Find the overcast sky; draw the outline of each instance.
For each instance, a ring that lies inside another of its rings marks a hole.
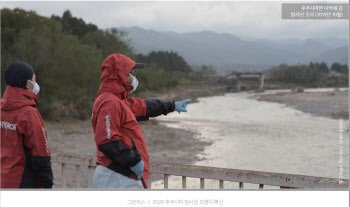
[[[2,6],[8,8],[14,8],[18,7],[23,9],[36,11],[38,14],[49,17],[53,14],[61,16],[65,10],[69,9],[74,16],[81,18],[86,22],[95,24],[102,28],[139,26],[145,29],[152,29],[158,31],[173,31],[181,33],[207,30],[222,33],[229,33],[244,38],[259,38],[272,39],[299,38],[303,39],[307,38],[338,37],[348,39],[349,20],[281,20],[281,2],[1,2]]]

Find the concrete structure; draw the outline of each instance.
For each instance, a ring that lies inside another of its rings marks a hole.
[[[263,91],[264,81],[264,74],[261,72],[239,72],[235,71],[221,78],[221,80],[230,79],[232,76],[233,78],[233,85],[234,91],[241,91],[241,81],[244,80],[258,80],[258,91]]]

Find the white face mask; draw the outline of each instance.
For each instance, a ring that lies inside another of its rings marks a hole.
[[[132,83],[130,84],[134,87],[133,88],[130,92],[131,93],[135,91],[138,86],[138,82],[137,78],[132,75],[129,74],[132,79]]]
[[[30,80],[27,80],[34,85],[33,89],[31,90],[35,95],[39,95],[38,94],[40,90],[40,87],[37,83]]]

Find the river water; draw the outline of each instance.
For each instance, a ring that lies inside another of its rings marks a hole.
[[[343,121],[343,143],[339,145],[340,135],[340,120],[321,117],[302,112],[282,104],[255,100],[248,97],[256,93],[241,92],[243,93],[228,93],[222,96],[200,98],[198,103],[189,104],[187,113],[174,113],[157,118],[160,123],[169,127],[180,128],[194,131],[199,134],[197,138],[212,141],[212,145],[208,146],[201,155],[194,155],[204,159],[195,163],[195,165],[249,170],[306,175],[337,178],[341,168],[339,164],[341,146],[343,150],[343,177],[348,179],[349,169],[349,126],[348,121]],[[169,176],[169,189],[181,189],[181,176]],[[187,188],[199,188],[199,179],[189,178],[187,182]],[[213,189],[218,189],[218,181],[206,180],[204,188]],[[224,182],[225,188],[238,188],[238,182]],[[163,181],[152,182],[152,188],[163,188]],[[307,89],[306,92],[329,91],[334,89]],[[245,184],[244,188],[259,188],[255,184]],[[289,90],[276,90],[263,92],[267,94],[285,91]],[[266,188],[275,188],[270,185]]]

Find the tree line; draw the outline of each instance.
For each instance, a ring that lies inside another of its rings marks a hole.
[[[45,119],[54,120],[59,120],[63,118],[76,119],[86,119],[90,117],[91,109],[101,81],[100,76],[100,67],[104,59],[112,53],[121,53],[138,62],[144,62],[150,65],[148,69],[139,73],[140,86],[136,92],[144,90],[158,90],[170,87],[175,87],[181,80],[191,74],[192,69],[181,56],[174,52],[155,51],[146,55],[136,54],[128,42],[122,39],[126,34],[114,28],[102,30],[95,25],[86,23],[83,19],[74,17],[67,9],[62,16],[43,17],[38,15],[34,12],[21,9],[12,9],[3,8],[1,12],[1,75],[1,92],[4,93],[6,86],[3,75],[8,66],[15,61],[23,61],[33,66],[37,77],[37,81],[41,87],[40,94],[38,101],[39,105],[38,109]]]
[[[281,64],[278,66],[274,67],[267,71],[267,78],[272,81],[276,82],[297,84],[305,86],[314,87],[344,87],[348,86],[348,65],[344,64],[344,65],[337,63],[333,63],[329,69],[327,64],[323,62],[321,63],[315,63],[311,62],[308,64],[303,64],[293,65]]]

